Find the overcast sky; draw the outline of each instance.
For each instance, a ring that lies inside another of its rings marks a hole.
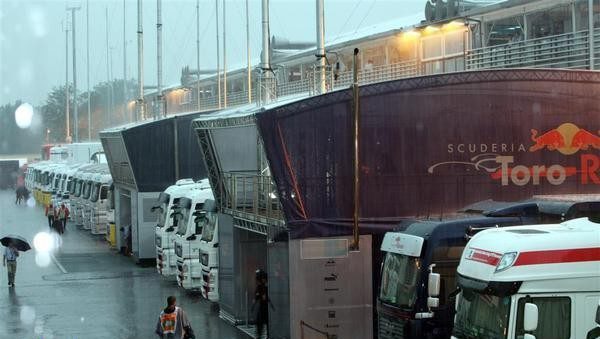
[[[66,6],[81,6],[80,10],[76,12],[76,47],[78,92],[87,91],[86,58],[86,11],[89,3],[90,87],[109,78],[123,78],[123,0],[60,1],[56,0],[0,0],[0,104],[22,100],[36,105],[41,104],[52,87],[65,83],[65,35],[63,28],[67,15]],[[326,40],[331,40],[342,34],[349,33],[375,25],[424,12],[425,0],[325,0]],[[163,0],[163,82],[165,86],[179,84],[182,66],[196,67],[196,0]],[[315,0],[270,0],[271,35],[281,36],[292,40],[315,41]],[[227,68],[245,65],[246,56],[245,29],[245,0],[227,0],[226,5],[227,29]],[[157,80],[156,65],[156,0],[147,0],[142,2],[144,7],[144,81],[146,85],[155,85]],[[216,63],[215,0],[200,0],[201,67],[215,69]],[[137,1],[125,0],[127,55],[126,69],[128,78],[137,78]],[[253,58],[258,58],[260,51],[261,0],[249,0],[251,52]],[[218,0],[220,17],[220,32],[222,35],[222,0]],[[108,10],[108,55],[107,59],[106,18]],[[69,77],[72,82],[72,65],[69,61]]]

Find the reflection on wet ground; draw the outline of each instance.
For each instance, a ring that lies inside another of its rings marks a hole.
[[[156,273],[154,268],[145,268],[135,265],[131,258],[122,256],[109,249],[107,243],[99,236],[95,236],[70,224],[62,238],[62,247],[53,254],[57,260],[46,266],[37,266],[35,250],[21,254],[18,263],[15,288],[8,288],[6,269],[0,271],[0,338],[57,338],[155,338],[154,331],[158,315],[168,295],[176,295],[179,305],[185,309],[198,338],[245,339],[249,337],[220,319],[214,307],[198,295],[191,294],[177,287],[174,280],[163,278]],[[0,236],[7,234],[20,234],[31,241],[36,233],[49,230],[41,207],[14,206],[14,194],[10,191],[0,191]]]

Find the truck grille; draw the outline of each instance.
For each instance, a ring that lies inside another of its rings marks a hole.
[[[182,252],[182,245],[180,243],[176,243],[175,246],[175,252],[176,256],[181,257],[183,257]]]
[[[404,330],[406,323],[406,319],[396,318],[387,316],[380,313],[378,316],[379,322],[379,339],[405,339]]]

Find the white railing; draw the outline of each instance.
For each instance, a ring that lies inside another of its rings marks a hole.
[[[582,31],[551,36],[516,42],[500,45],[474,49],[467,52],[466,65],[466,69],[470,70],[514,67],[559,68],[588,69],[590,64],[589,51],[589,31]],[[597,29],[594,33],[595,42],[600,42]]]
[[[481,48],[465,51],[465,70],[507,68],[557,68],[590,69],[590,49],[589,32],[585,30],[575,32]],[[394,80],[421,75],[426,72],[417,59],[363,69],[358,72],[359,85],[363,85]],[[276,97],[283,97],[296,94],[303,94],[311,96],[320,94],[320,82],[318,70],[314,68],[303,79],[289,82],[280,82],[275,85],[274,93]],[[344,88],[348,88],[352,85],[353,77],[351,70],[335,74],[330,66],[326,66],[325,87],[326,91]],[[234,107],[248,103],[247,91],[228,92],[227,101],[227,107]],[[600,29],[595,29],[593,33],[594,43],[593,55],[595,68],[600,68]],[[204,111],[217,109],[219,104],[215,96],[200,99],[200,110]],[[181,112],[198,110],[198,103],[193,101],[180,107]],[[252,92],[252,102],[256,102],[260,95],[258,88],[254,88]]]
[[[226,199],[222,200],[222,210],[227,210],[238,217],[263,223],[270,224],[283,219],[283,215],[276,195],[277,193],[275,186],[270,176],[252,174],[250,173],[224,173],[224,187],[225,193],[220,195]]]

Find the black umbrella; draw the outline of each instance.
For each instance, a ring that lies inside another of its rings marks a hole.
[[[30,250],[31,248],[27,240],[20,236],[14,235],[9,235],[0,239],[0,243],[4,246],[8,247],[11,244],[13,244],[17,250],[22,251],[22,252]]]

